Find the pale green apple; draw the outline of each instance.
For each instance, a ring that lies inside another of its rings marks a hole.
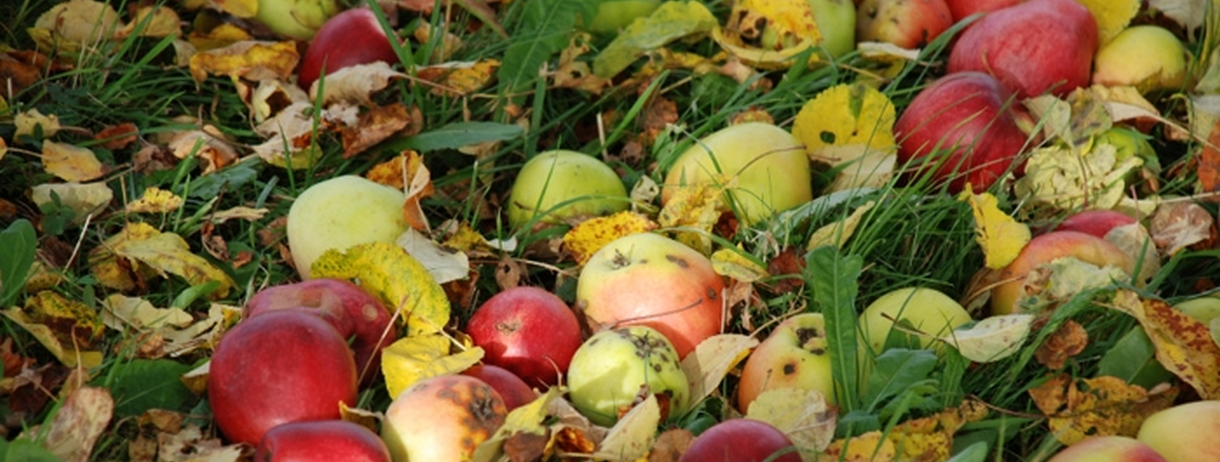
[[[1173,307],[1207,326],[1214,319],[1220,318],[1220,298],[1213,296],[1205,296],[1179,302]]]
[[[855,35],[856,13],[856,6],[852,0],[807,0],[813,13],[815,22],[822,36],[820,46],[832,56],[838,58],[855,49],[856,45]]]
[[[587,28],[590,32],[599,33],[607,33],[614,32],[626,27],[638,18],[647,16],[657,9],[662,0],[605,0],[598,4],[597,14],[589,23]]]
[[[569,366],[567,380],[570,398],[574,407],[596,425],[611,426],[616,422],[620,413],[627,411],[643,389],[668,400],[669,418],[675,418],[684,414],[691,398],[688,381],[681,367],[678,355],[671,343],[657,330],[644,326],[631,326],[599,332],[587,339],[575,353]]]
[[[1092,83],[1108,86],[1133,86],[1143,92],[1161,89],[1172,90],[1181,88],[1186,77],[1188,54],[1187,49],[1173,33],[1161,27],[1152,25],[1139,25],[1130,27],[1121,32],[1111,41],[1100,48],[1096,54]]]
[[[835,403],[834,386],[824,320],[822,313],[802,313],[787,319],[776,327],[770,334],[749,356],[743,369],[737,390],[737,408],[743,414],[748,412],[749,405],[764,391],[783,388],[795,388],[818,391],[825,397],[827,403]]]
[[[706,185],[726,186],[726,194],[726,211],[735,207],[739,213],[738,219],[748,225],[764,220],[781,211],[787,210],[811,201],[813,196],[810,163],[802,143],[787,131],[772,124],[752,122],[729,126],[704,138],[681,154],[669,171],[663,184],[662,201],[668,203],[680,189]]]
[[[1141,426],[1136,438],[1150,446],[1162,455],[1169,462],[1209,462],[1220,461],[1220,446],[1216,439],[1220,432],[1220,401],[1214,400],[1190,402],[1159,411],[1148,417]]]
[[[895,321],[909,323],[911,328],[929,335],[920,338],[921,346],[925,348],[932,346],[934,338],[948,334],[955,328],[964,325],[972,320],[968,312],[956,301],[937,289],[909,287],[894,290],[883,295],[868,306],[860,316],[859,325],[867,344],[878,355],[882,350],[888,337],[895,328]]]
[[[559,223],[566,219],[607,214],[627,209],[630,204],[624,184],[615,171],[595,157],[578,152],[565,150],[553,150],[538,154],[523,165],[513,182],[508,205],[508,217],[510,225],[517,227],[524,226],[538,215],[543,223]]]
[[[326,21],[340,11],[340,7],[336,0],[258,0],[258,9],[256,18],[275,32],[299,40],[309,40]]]
[[[296,267],[303,279],[310,279],[311,264],[328,249],[344,250],[359,244],[379,242],[392,243],[410,227],[404,219],[403,206],[406,196],[400,190],[379,184],[361,177],[348,175],[337,177],[317,183],[307,189],[293,202],[288,215],[287,231],[288,243]]]

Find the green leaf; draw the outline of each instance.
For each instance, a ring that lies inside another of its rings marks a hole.
[[[259,163],[251,162],[242,162],[227,168],[223,169],[209,175],[205,175],[191,182],[187,196],[192,198],[209,199],[217,197],[224,189],[235,190],[255,180],[260,172],[254,167]]]
[[[0,439],[0,462],[63,462],[60,458],[55,455],[36,442],[25,438],[19,438],[10,442]]]
[[[192,369],[191,365],[163,359],[164,360],[135,360],[125,365],[116,367],[109,388],[116,402],[115,413],[119,416],[135,416],[153,408],[181,411],[193,395],[179,378]]]
[[[576,28],[579,16],[583,9],[582,2],[569,0],[531,0],[523,3],[521,21],[512,34],[514,42],[507,47],[497,75],[504,96],[511,96],[531,88],[534,81],[538,79],[541,66],[568,45],[569,34]]]
[[[864,402],[868,404],[870,408],[879,408],[881,404],[887,400],[923,383],[935,369],[937,362],[936,354],[929,350],[897,349],[890,349],[878,356],[873,370],[869,377],[864,398]]]
[[[14,303],[23,289],[36,255],[37,243],[34,227],[28,220],[20,219],[9,225],[4,231],[0,231],[0,255],[5,255],[0,260],[0,307],[6,307]]]
[[[828,345],[835,385],[836,402],[845,414],[860,407],[857,325],[858,320],[855,303],[858,292],[858,278],[863,268],[863,259],[858,256],[843,256],[835,246],[821,246],[810,251],[807,256],[806,275],[814,302],[821,310],[825,319]]]
[[[453,149],[485,142],[504,141],[512,139],[522,135],[525,131],[521,127],[514,125],[489,122],[460,122],[446,125],[436,129],[399,140],[389,142],[385,145],[392,150],[412,149],[421,152],[425,152],[446,149]]]
[[[593,66],[594,73],[599,77],[608,78],[617,74],[630,65],[643,53],[662,47],[668,43],[683,37],[709,32],[718,25],[718,21],[704,5],[696,1],[680,2],[676,1],[664,3],[648,17],[638,18],[623,31],[594,59]]]
[[[1102,357],[1098,364],[1098,376],[1113,376],[1125,380],[1130,383],[1150,388],[1156,384],[1168,381],[1174,376],[1155,359],[1155,348],[1143,328],[1135,326],[1118,340]]]
[[[988,443],[980,441],[971,444],[948,460],[947,462],[985,462],[988,452]]]

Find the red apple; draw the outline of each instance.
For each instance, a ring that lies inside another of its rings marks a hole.
[[[560,375],[566,372],[572,356],[582,343],[581,328],[575,314],[564,301],[554,294],[537,287],[520,286],[500,292],[486,301],[470,318],[466,330],[475,345],[483,348],[485,353],[483,360],[487,363],[505,368],[520,377],[532,386],[558,384]]]
[[[800,453],[785,434],[770,424],[749,418],[736,418],[721,422],[707,429],[694,440],[677,462],[801,462]]]
[[[520,406],[532,402],[538,397],[537,393],[518,376],[507,369],[492,365],[475,365],[460,374],[479,379],[491,386],[501,397],[504,401],[507,409],[510,412]]]
[[[462,375],[444,375],[423,380],[409,387],[396,397],[385,412],[381,435],[395,461],[464,461],[470,459],[478,445],[492,436],[505,421],[507,411],[504,401],[493,388],[479,379]]]
[[[857,25],[856,36],[861,41],[888,42],[903,48],[910,49],[923,48],[943,32],[953,25],[952,15],[944,0],[865,0],[859,4],[856,16]]]
[[[289,309],[270,312],[244,320],[222,337],[212,356],[208,378],[208,396],[216,424],[230,441],[256,444],[269,429],[287,422],[339,419],[339,402],[354,406],[357,396],[356,368],[352,353],[343,337],[325,320],[306,311]]]
[[[397,62],[398,58],[388,37],[372,11],[362,7],[343,11],[326,21],[313,37],[302,60],[298,76],[298,84],[306,90],[320,77],[346,67],[380,61],[392,63]]]
[[[1098,47],[1098,30],[1096,22],[1088,9],[1074,0],[1032,0],[989,13],[966,29],[958,38],[950,54],[948,69],[950,73],[968,71],[986,72],[994,76],[1006,86],[1023,98],[1037,96],[1049,91],[1056,95],[1063,96],[1075,89],[1089,84],[1094,54]]]
[[[1220,400],[1206,400],[1181,404],[1154,413],[1143,422],[1136,438],[1146,443],[1162,455],[1168,462],[1212,462],[1220,460],[1220,445],[1216,444],[1216,436],[1220,434]]]
[[[393,343],[398,337],[398,333],[392,324],[390,314],[380,301],[355,284],[344,280],[323,278],[270,287],[257,292],[246,304],[242,315],[246,318],[284,308],[304,308],[322,317],[332,324],[344,339],[352,339],[351,346],[355,353],[356,364],[362,384],[369,386],[379,373],[381,349]]]
[[[951,12],[954,24],[967,17],[976,13],[987,13],[1018,4],[1025,0],[944,0]]]
[[[1147,444],[1136,439],[1122,436],[1098,436],[1088,438],[1076,443],[1053,456],[1046,462],[1167,462],[1165,458]]]
[[[292,422],[277,426],[267,431],[257,446],[253,458],[254,462],[391,462],[390,454],[384,443],[377,434],[365,427],[355,423],[341,420],[324,420],[326,421]]]
[[[1120,269],[1129,275],[1133,274],[1135,266],[1134,260],[1118,246],[1102,238],[1076,231],[1055,231],[1034,237],[1011,263],[1000,271],[998,279],[1000,283],[991,292],[990,304],[993,316],[1021,312],[1018,302],[1021,298],[1026,277],[1030,271],[1039,266],[1063,257],[1073,257],[1084,262],[1100,266],[1112,266]]]
[[[748,413],[750,404],[764,391],[783,388],[796,388],[821,392],[827,403],[835,403],[834,386],[824,320],[822,313],[803,313],[787,319],[776,327],[766,339],[749,356],[742,371],[737,393],[737,409],[744,414]]]
[[[1137,220],[1129,215],[1113,210],[1089,210],[1076,213],[1063,220],[1059,225],[1054,228],[1055,231],[1077,231],[1103,238],[1114,228],[1137,223]]]
[[[672,342],[680,357],[684,357],[705,339],[720,332],[723,325],[723,299],[724,281],[714,270],[709,259],[700,253],[675,240],[654,233],[637,233],[617,239],[595,252],[580,273],[577,285],[577,306],[593,324],[604,326],[644,325],[656,329]]]
[[[1020,127],[1021,120],[1028,120],[1029,115],[1003,86],[989,75],[975,72],[964,72],[948,75],[924,89],[915,97],[896,122],[894,132],[899,143],[898,160],[900,164],[911,164],[916,168],[904,175],[909,182],[921,172],[933,171],[933,181],[949,183],[951,192],[959,192],[969,182],[976,191],[987,189],[1012,168],[1028,137]]]

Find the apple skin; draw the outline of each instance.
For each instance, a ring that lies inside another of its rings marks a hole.
[[[346,175],[326,180],[312,185],[299,195],[290,208],[288,216],[287,235],[295,266],[302,279],[310,279],[311,264],[328,249],[344,250],[355,245],[376,242],[394,243],[409,227],[405,220],[402,209],[405,199],[403,192],[358,176]]]
[[[664,181],[662,193],[662,203],[668,203],[680,189],[723,182],[722,174],[737,177],[734,187],[726,192],[725,211],[731,210],[730,204],[734,202],[741,213],[737,218],[748,225],[767,219],[774,214],[811,201],[813,197],[810,163],[802,143],[784,129],[768,123],[750,122],[730,126],[708,135],[682,153],[670,169]]]
[[[894,132],[899,143],[898,156],[899,165],[924,163],[903,176],[908,182],[927,169],[936,169],[932,174],[934,182],[948,182],[950,192],[956,194],[969,182],[975,192],[989,188],[1014,165],[1029,136],[1019,127],[1031,117],[1012,97],[1011,93],[993,77],[979,72],[961,72],[941,78],[917,94],[895,123]],[[1021,168],[1019,164],[1015,169],[1019,175]]]
[[[1149,25],[1136,25],[1125,29],[1097,51],[1095,58],[1095,68],[1092,78],[1092,83],[1107,86],[1133,86],[1142,92],[1164,89],[1174,90],[1182,87],[1186,78],[1188,50],[1172,32],[1159,26]]]
[[[992,314],[997,315],[1020,313],[1018,305],[1026,275],[1037,266],[1049,263],[1059,258],[1071,256],[1085,262],[1100,266],[1114,266],[1129,274],[1133,274],[1135,265],[1134,260],[1118,246],[1104,239],[1093,235],[1075,231],[1053,231],[1048,233],[1036,236],[1023,248],[1014,261],[1000,271],[998,280],[1004,282],[992,289],[990,303]]]
[[[466,331],[476,346],[482,347],[485,353],[484,362],[507,369],[532,386],[558,385],[560,376],[567,371],[572,356],[582,343],[581,327],[575,314],[562,299],[552,293],[537,287],[519,286],[499,292],[481,305],[469,319]]]
[[[1205,325],[1210,324],[1213,319],[1220,318],[1220,299],[1215,296],[1203,296],[1184,301],[1174,304],[1174,308]]]
[[[954,24],[952,14],[945,0],[864,0],[859,4],[856,19],[857,28],[856,34],[860,41],[885,42],[907,49],[916,49],[924,47]]]
[[[610,427],[616,422],[621,411],[627,411],[645,386],[652,394],[668,397],[668,418],[675,418],[684,414],[690,403],[689,385],[672,344],[657,330],[644,326],[630,326],[600,332],[590,337],[581,347],[573,358],[568,377],[569,395],[572,405],[594,424]]]
[[[298,85],[307,90],[321,76],[324,67],[327,74],[346,67],[380,61],[391,63],[397,62],[398,58],[389,39],[372,11],[367,8],[361,7],[346,10],[327,20],[313,37],[302,59],[298,75]]]
[[[358,391],[355,362],[344,338],[327,322],[320,317],[303,310],[284,309],[271,312],[243,320],[222,337],[212,356],[208,378],[208,397],[216,424],[231,442],[257,444],[265,432],[278,425],[289,422],[339,419],[339,402],[355,406]]]
[[[888,336],[894,328],[895,320],[909,322],[915,329],[933,336],[942,336],[973,320],[968,312],[956,301],[945,294],[935,289],[907,287],[894,290],[878,298],[867,307],[860,316],[859,324],[865,339],[874,352],[879,354],[883,349]],[[920,342],[923,348],[930,348],[936,342],[933,338],[921,337]]]
[[[1037,96],[1049,91],[1057,96],[1063,96],[1075,89],[1089,84],[1094,54],[1099,46],[1097,24],[1089,10],[1074,0],[1031,0],[1026,2],[989,13],[962,32],[950,53],[948,68],[949,73],[971,71],[990,73],[1006,86],[1023,98]]]
[[[737,391],[737,408],[743,414],[747,413],[750,405],[762,392],[774,389],[793,388],[821,391],[827,403],[835,403],[834,384],[823,315],[819,313],[802,313],[789,318],[779,324],[759,346],[748,357],[742,371]]]
[[[473,366],[462,372],[461,374],[479,379],[491,386],[501,397],[505,403],[506,409],[510,412],[516,408],[534,401],[539,395],[526,382],[509,370],[493,365],[482,364]]]
[[[294,422],[282,424],[268,430],[257,446],[253,458],[253,462],[390,462],[391,458],[385,443],[373,432],[367,428],[355,423],[341,420],[329,420],[325,421]]]
[[[340,11],[340,5],[334,0],[258,0],[256,19],[275,32],[297,40],[309,40],[315,33],[329,18]]]
[[[616,239],[594,253],[581,271],[577,282],[576,305],[590,322],[596,326],[646,325],[659,331],[672,342],[680,357],[684,357],[702,341],[721,332],[723,324],[723,293],[725,286],[723,278],[715,272],[709,259],[700,253],[675,240],[654,233],[638,233]]]
[[[379,374],[381,350],[398,339],[398,331],[392,324],[391,315],[380,301],[358,286],[348,281],[328,278],[321,278],[301,282],[269,287],[259,291],[247,302],[243,310],[243,317],[248,318],[275,310],[290,308],[302,308],[314,313],[331,323],[344,339],[351,338],[361,385],[371,385]]]
[[[954,23],[960,22],[963,19],[976,13],[987,13],[1018,4],[1025,0],[944,0],[951,12]]]
[[[1136,439],[1122,436],[1095,436],[1083,440],[1061,451],[1049,459],[1047,462],[1169,462],[1147,444]]]
[[[478,445],[490,438],[505,421],[507,409],[503,400],[491,386],[476,378],[463,375],[445,375],[422,380],[403,391],[390,405],[385,412],[381,435],[387,446],[394,462],[423,461],[464,461],[470,459]]]
[[[1210,462],[1220,460],[1220,445],[1216,444],[1216,435],[1220,435],[1220,401],[1210,400],[1186,403],[1156,412],[1147,418],[1141,426],[1136,438],[1150,446],[1159,453],[1169,462]]]
[[[1086,210],[1074,214],[1065,219],[1054,228],[1055,231],[1077,231],[1103,238],[1114,228],[1139,223],[1134,217],[1114,210]]]
[[[794,445],[785,434],[770,424],[757,420],[746,418],[734,418],[719,423],[707,429],[694,439],[677,462],[801,462],[800,452],[792,449]],[[782,451],[782,455],[772,458],[776,454]]]
[[[850,0],[808,0],[816,24],[822,35],[822,41],[819,45],[832,57],[838,58],[856,49],[856,5]]]
[[[554,150],[541,153],[527,161],[518,172],[510,192],[507,215],[511,226],[520,227],[525,225],[538,214],[546,214],[540,219],[544,223],[559,223],[567,219],[608,214],[628,209],[630,204],[624,184],[615,171],[596,157],[578,152],[565,150]],[[556,209],[562,202],[567,204]]]
[[[613,0],[600,2],[596,14],[588,25],[588,31],[600,34],[615,32],[630,25],[635,19],[648,16],[660,6],[660,0]]]

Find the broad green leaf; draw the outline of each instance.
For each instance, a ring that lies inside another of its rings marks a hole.
[[[192,369],[191,365],[172,360],[137,360],[115,367],[108,387],[116,402],[115,413],[122,418],[139,415],[150,409],[186,410],[182,408],[195,397],[179,378]]]
[[[386,143],[386,148],[394,150],[415,150],[421,152],[435,151],[445,149],[454,149],[486,142],[505,141],[521,136],[525,131],[521,127],[514,125],[489,122],[459,122],[450,124],[400,140]]]
[[[843,256],[836,247],[823,246],[812,250],[807,256],[806,276],[815,304],[821,309],[826,321],[827,337],[835,383],[836,401],[844,413],[850,412],[860,406],[859,376],[856,299],[858,292],[858,281],[863,265],[863,259],[858,256]]]
[[[506,97],[516,98],[517,94],[529,89],[538,79],[542,67],[549,59],[568,45],[569,35],[576,29],[578,18],[583,9],[582,2],[567,0],[529,0],[521,5],[521,18],[516,27],[512,27],[513,40],[504,53],[501,66],[497,72],[497,80],[502,83],[501,94]]]
[[[1166,370],[1155,358],[1155,348],[1143,329],[1137,326],[1124,335],[1110,348],[1106,352],[1098,363],[1098,370],[1097,375],[1118,377],[1129,383],[1149,388],[1172,379],[1172,374]]]
[[[718,25],[718,21],[704,5],[696,1],[673,1],[663,3],[647,17],[637,19],[615,37],[613,41],[594,59],[593,66],[594,74],[600,77],[607,78],[614,76],[629,66],[644,53],[661,47],[673,41],[687,36],[709,32]]]
[[[863,402],[874,408],[880,408],[882,403],[888,399],[899,395],[926,380],[936,367],[937,359],[935,353],[929,350],[895,349],[889,349],[877,357],[875,365],[868,379],[867,387]]]
[[[989,447],[987,442],[980,441],[971,444],[950,458],[947,462],[985,462],[987,458]]]
[[[36,234],[32,224],[28,220],[19,219],[0,232],[0,255],[6,256],[0,260],[0,307],[5,307],[15,302],[22,290],[36,255],[37,245]]]
[[[369,243],[354,246],[342,252],[334,249],[327,250],[311,266],[311,276],[317,278],[335,278],[352,280],[381,300],[392,311],[397,310],[407,327],[408,335],[434,334],[441,331],[450,319],[450,302],[443,289],[420,262],[408,254],[403,248],[391,243]]]
[[[0,438],[0,462],[64,462],[58,457],[36,442],[27,438],[18,438],[12,441],[7,441]]]

